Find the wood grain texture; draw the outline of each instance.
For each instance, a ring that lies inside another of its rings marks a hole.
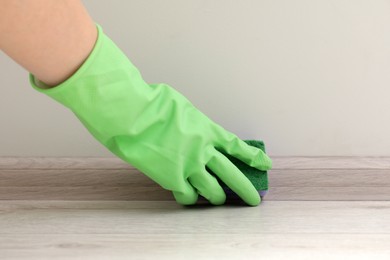
[[[258,207],[230,206],[213,207],[202,205],[191,207],[183,207],[171,201],[160,202],[87,201],[0,201],[0,250],[2,259],[196,259],[356,259],[390,259],[390,229],[388,222],[390,215],[390,202],[319,202],[303,201],[287,202],[279,201],[265,202]]]
[[[0,157],[0,169],[47,169],[51,168],[62,169],[114,169],[131,168],[133,167],[118,158],[102,157],[59,157]],[[357,169],[390,169],[390,157],[353,157],[341,156],[333,157],[329,156],[313,157],[305,157],[271,156],[273,161],[273,169]]]
[[[18,170],[12,169],[4,169],[0,170],[0,187],[20,186],[21,187],[45,186],[50,187],[61,187],[98,186],[119,187],[123,186],[130,187],[135,187],[140,185],[146,187],[152,187],[157,186],[153,181],[136,169],[130,168],[128,169],[22,169]],[[390,186],[390,170],[376,169],[341,169],[337,170],[331,169],[313,169],[311,170],[303,169],[301,170],[273,170],[269,171],[269,180],[272,187],[310,187],[314,186],[319,187],[375,187]]]
[[[0,169],[111,169],[134,168],[118,158],[96,157],[0,157]]]
[[[311,157],[272,157],[274,164],[274,169],[390,169],[390,157],[355,157],[341,156],[333,157],[329,156]]]
[[[390,201],[363,202],[337,201],[271,201],[262,203],[259,207],[250,207],[243,205],[226,205],[218,207],[203,204],[189,207],[183,207],[172,201],[93,201],[1,201],[0,206],[0,234],[102,234],[217,234],[277,234],[292,233],[339,234],[343,233],[354,234],[390,234],[390,226],[388,222],[390,218]]]
[[[260,259],[274,260],[297,259],[302,260],[323,259],[365,259],[386,260],[390,259],[390,234],[310,234],[296,233],[292,234],[227,234],[194,234],[190,236],[185,234],[146,234],[141,236],[136,234],[70,234],[52,235],[48,234],[36,236],[31,234],[15,235],[1,235],[0,240],[0,251],[3,259],[28,259],[32,260],[73,259],[87,260],[92,259],[169,259]]]
[[[173,200],[172,194],[168,191],[163,189],[157,184],[134,168],[115,168],[105,164],[106,169],[91,169],[69,168],[64,169],[52,167],[45,169],[34,168],[30,169],[21,168],[5,169],[0,169],[0,200],[18,199],[23,200],[27,199],[42,200],[126,200]],[[385,169],[276,169],[269,172],[269,182],[270,188],[265,200],[390,200],[390,170]]]
[[[173,201],[173,196],[137,170],[116,158],[0,158],[0,259],[221,259],[390,259],[390,169],[389,158],[312,157],[274,158],[275,168],[269,172],[270,190],[265,199],[258,207],[248,207],[242,204],[230,203],[216,208],[201,200],[196,206],[184,207]]]

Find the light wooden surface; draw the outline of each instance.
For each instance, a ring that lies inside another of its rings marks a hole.
[[[175,203],[170,193],[162,189],[132,167],[114,158],[0,158],[0,259],[221,259],[390,259],[390,158],[316,157],[280,157],[275,159],[275,167],[270,173],[270,191],[260,206],[251,208],[237,203],[214,207],[203,203],[192,207],[184,207]]]
[[[272,156],[273,164],[273,169],[390,169],[390,157],[352,157],[342,156],[332,157],[328,156],[316,157],[303,157]],[[59,158],[55,157],[0,157],[0,169],[28,169],[37,168],[41,169],[56,168],[79,169],[95,169],[108,168],[115,169],[132,168],[132,167],[116,157],[111,158],[87,157],[80,158],[74,157],[63,157]]]
[[[160,187],[141,173],[127,164],[116,158],[0,158],[0,199],[71,200],[173,200],[172,194]],[[270,189],[266,199],[270,200],[354,200],[358,201],[369,200],[390,200],[390,158],[386,157],[279,157],[274,159],[274,167],[269,173]]]
[[[2,201],[0,205],[0,251],[3,259],[218,259],[386,259],[390,258],[390,202],[357,202],[273,201],[265,202],[259,207],[230,206],[212,207],[208,206],[182,207],[171,201],[133,201],[129,202],[105,201]]]

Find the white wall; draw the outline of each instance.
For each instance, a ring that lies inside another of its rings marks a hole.
[[[265,140],[271,155],[337,155],[390,156],[390,1],[350,0],[271,0],[267,1],[249,0],[232,1],[222,0],[167,0],[97,1],[89,0],[84,2],[94,18],[138,67],[149,83],[162,82],[168,83],[188,97],[197,107],[226,128],[244,138],[260,138]],[[0,54],[1,87],[0,104],[0,156],[112,156],[109,152],[90,136],[73,114],[47,97],[32,90],[27,81],[27,73],[4,55]]]

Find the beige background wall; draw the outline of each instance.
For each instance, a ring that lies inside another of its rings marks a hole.
[[[213,119],[242,138],[260,138],[265,140],[271,155],[351,155],[390,156],[390,1],[380,0],[297,0],[241,1],[213,0],[166,0],[96,1],[83,1],[94,18],[127,54],[140,70],[148,82],[165,82],[176,88]],[[109,152],[92,138],[73,114],[45,96],[34,91],[28,84],[26,72],[2,53],[0,57],[0,156],[112,156]]]

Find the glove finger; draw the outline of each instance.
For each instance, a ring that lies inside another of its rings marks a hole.
[[[184,187],[181,191],[177,191],[173,190],[172,192],[176,201],[180,204],[183,205],[192,205],[196,203],[198,199],[198,194],[197,192],[187,180],[184,182],[186,183]]]
[[[236,136],[232,134],[227,138],[226,138],[224,143],[220,144],[217,148],[239,159],[249,165],[260,170],[266,171],[272,168],[272,160],[260,149],[249,145],[240,139]]]
[[[258,205],[260,203],[261,199],[258,192],[248,178],[224,155],[216,151],[215,155],[213,156],[207,164],[207,167],[215,174],[232,190],[240,197],[249,205],[254,206]]]
[[[226,199],[226,195],[223,189],[219,184],[216,178],[208,173],[205,168],[201,173],[199,173],[195,174],[190,177],[189,178],[189,182],[197,189],[199,194],[207,199],[211,204],[216,205],[221,205],[225,203]]]

